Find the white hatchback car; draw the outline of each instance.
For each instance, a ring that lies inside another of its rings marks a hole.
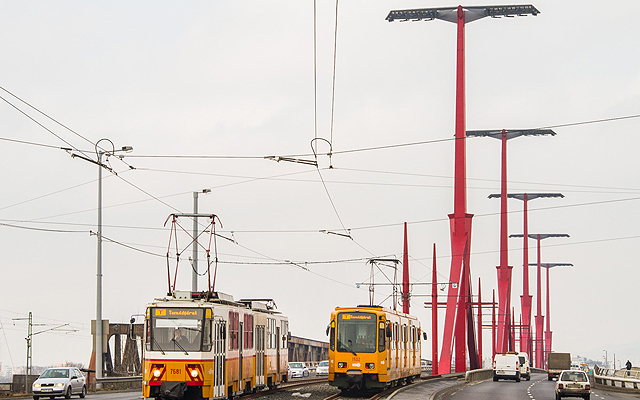
[[[328,376],[329,372],[329,362],[330,361],[326,360],[325,361],[321,361],[316,368],[316,376]]]
[[[52,398],[56,396],[64,396],[67,400],[74,394],[78,394],[80,398],[85,398],[87,391],[86,384],[86,380],[81,371],[73,367],[59,367],[45,370],[32,385],[32,391],[34,400],[38,400],[39,398],[44,396]]]
[[[289,362],[288,367],[290,374],[291,378],[297,378],[308,377],[309,375],[309,370],[305,365],[304,363],[300,362]]]
[[[590,383],[588,375],[583,370],[565,370],[561,372],[556,383],[556,387],[555,391],[556,395],[556,400],[560,400],[563,397],[581,397],[586,400],[590,400]]]

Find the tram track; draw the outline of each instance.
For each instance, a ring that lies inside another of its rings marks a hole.
[[[313,378],[301,380],[293,382],[289,382],[270,389],[261,390],[255,393],[252,393],[241,396],[241,400],[245,400],[274,395],[282,392],[286,390],[309,386],[313,385],[317,385],[325,383],[329,383],[326,377],[322,378]]]
[[[379,400],[388,396],[399,390],[408,387],[414,383],[408,383],[401,386],[395,386],[376,393],[369,397],[364,396],[360,397],[354,394],[350,395],[340,392],[325,398],[322,400],[339,400],[343,399],[356,400]]]

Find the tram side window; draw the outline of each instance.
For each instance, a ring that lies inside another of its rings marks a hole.
[[[402,328],[402,348],[403,350],[407,349],[407,329],[406,325],[403,325]]]
[[[394,323],[393,325],[391,342],[391,346],[392,350],[395,350],[397,347],[397,324]]]
[[[244,318],[243,333],[243,345],[245,349],[253,348],[253,315],[245,314],[243,318]]]
[[[335,322],[331,320],[330,327],[329,339],[330,343],[330,349],[331,351],[335,351]]]
[[[288,335],[288,322],[283,320],[282,322],[281,320],[281,327],[280,332],[282,339],[282,348],[285,349],[288,347],[287,341]]]
[[[271,318],[270,317],[267,321],[267,333],[268,341],[267,339],[268,344],[267,348],[271,349],[276,348],[276,320]]]
[[[383,352],[387,349],[385,347],[386,336],[386,332],[385,328],[386,326],[385,322],[381,320],[379,323],[378,340],[378,350],[379,352]]]
[[[239,313],[230,311],[229,314],[229,336],[230,334],[229,343],[229,349],[232,350],[238,349],[239,324]]]
[[[210,319],[205,319],[204,328],[202,336],[202,351],[206,352],[211,351],[212,345],[211,334],[212,330],[211,328],[212,324],[212,320]]]

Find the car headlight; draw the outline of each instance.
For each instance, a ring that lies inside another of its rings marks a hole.
[[[33,386],[35,388],[40,388],[41,386],[41,384],[39,383],[34,383]]]
[[[64,387],[65,384],[63,383],[56,383],[55,386],[58,387]]]
[[[153,371],[153,373],[154,377],[159,378],[161,374],[161,371],[157,369]]]
[[[190,375],[194,378],[196,378],[198,375],[198,370],[195,370],[195,369],[191,371]]]

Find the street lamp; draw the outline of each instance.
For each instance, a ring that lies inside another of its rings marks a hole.
[[[196,191],[193,192],[193,230],[192,257],[192,292],[197,292],[198,265],[198,223],[198,197],[199,193],[207,194],[211,192],[211,189],[204,189],[198,192]]]
[[[473,215],[466,212],[466,156],[465,71],[464,30],[465,24],[486,17],[509,17],[531,15],[536,15],[540,12],[532,5],[509,5],[501,6],[446,7],[390,11],[386,18],[389,22],[398,21],[417,21],[438,19],[457,24],[456,90],[454,169],[454,213],[449,215],[450,223],[452,256],[449,281],[463,283],[455,287],[450,285],[447,300],[440,367],[442,368],[441,373],[450,373],[455,337],[455,371],[461,372],[466,370],[466,349],[468,344],[471,369],[478,368],[477,346],[474,335],[468,335],[466,323],[469,313],[466,300],[470,294],[470,283],[469,258],[471,238],[471,224]],[[462,292],[463,288],[469,292]]]
[[[96,389],[101,389],[101,384],[97,381],[102,378],[103,354],[104,340],[103,342],[102,312],[102,172],[103,168],[115,174],[112,168],[102,163],[102,157],[106,155],[107,161],[109,156],[114,156],[118,152],[131,152],[134,148],[130,146],[124,146],[119,149],[115,149],[113,142],[107,138],[103,138],[96,142],[95,149],[97,160],[93,160],[83,155],[72,153],[71,158],[76,157],[92,163],[98,165],[98,213],[97,230],[96,234],[97,238],[97,280],[96,305],[95,346],[95,367]],[[111,146],[112,150],[104,150],[99,144],[104,141],[108,142]]]
[[[541,274],[541,240],[548,238],[565,237],[569,237],[569,234],[529,234],[528,237],[537,240],[537,314],[535,317],[536,330],[535,349],[536,356],[534,359],[536,367],[541,369],[544,368],[543,330],[544,321],[544,317],[542,313]],[[518,237],[523,237],[523,234],[511,234],[509,238]]]
[[[523,201],[524,205],[523,216],[524,214],[523,229],[523,293],[521,297],[521,307],[522,315],[524,320],[522,324],[525,328],[525,334],[523,338],[521,335],[520,348],[525,352],[533,359],[532,355],[531,338],[531,313],[532,297],[529,293],[529,275],[528,266],[529,262],[528,249],[528,201],[540,198],[550,198],[565,197],[560,193],[509,193],[506,198],[514,198]],[[501,194],[491,194],[489,198],[501,197]]]
[[[511,309],[511,292],[512,266],[508,266],[508,237],[507,202],[507,140],[523,136],[557,135],[552,129],[503,129],[501,130],[474,130],[465,132],[468,137],[489,137],[501,140],[502,145],[501,158],[501,191],[500,195],[490,195],[489,198],[497,197],[501,199],[500,244],[500,262],[497,268],[497,272],[499,303],[498,340],[498,351],[501,353],[510,350],[514,350],[515,344],[508,328],[510,322],[509,313]]]
[[[552,333],[550,329],[550,287],[549,272],[550,268],[564,266],[573,266],[573,264],[567,263],[544,263],[540,265],[547,269],[546,276],[547,293],[546,300],[546,328],[544,346],[544,359],[546,360],[548,355],[551,351],[552,343]]]

